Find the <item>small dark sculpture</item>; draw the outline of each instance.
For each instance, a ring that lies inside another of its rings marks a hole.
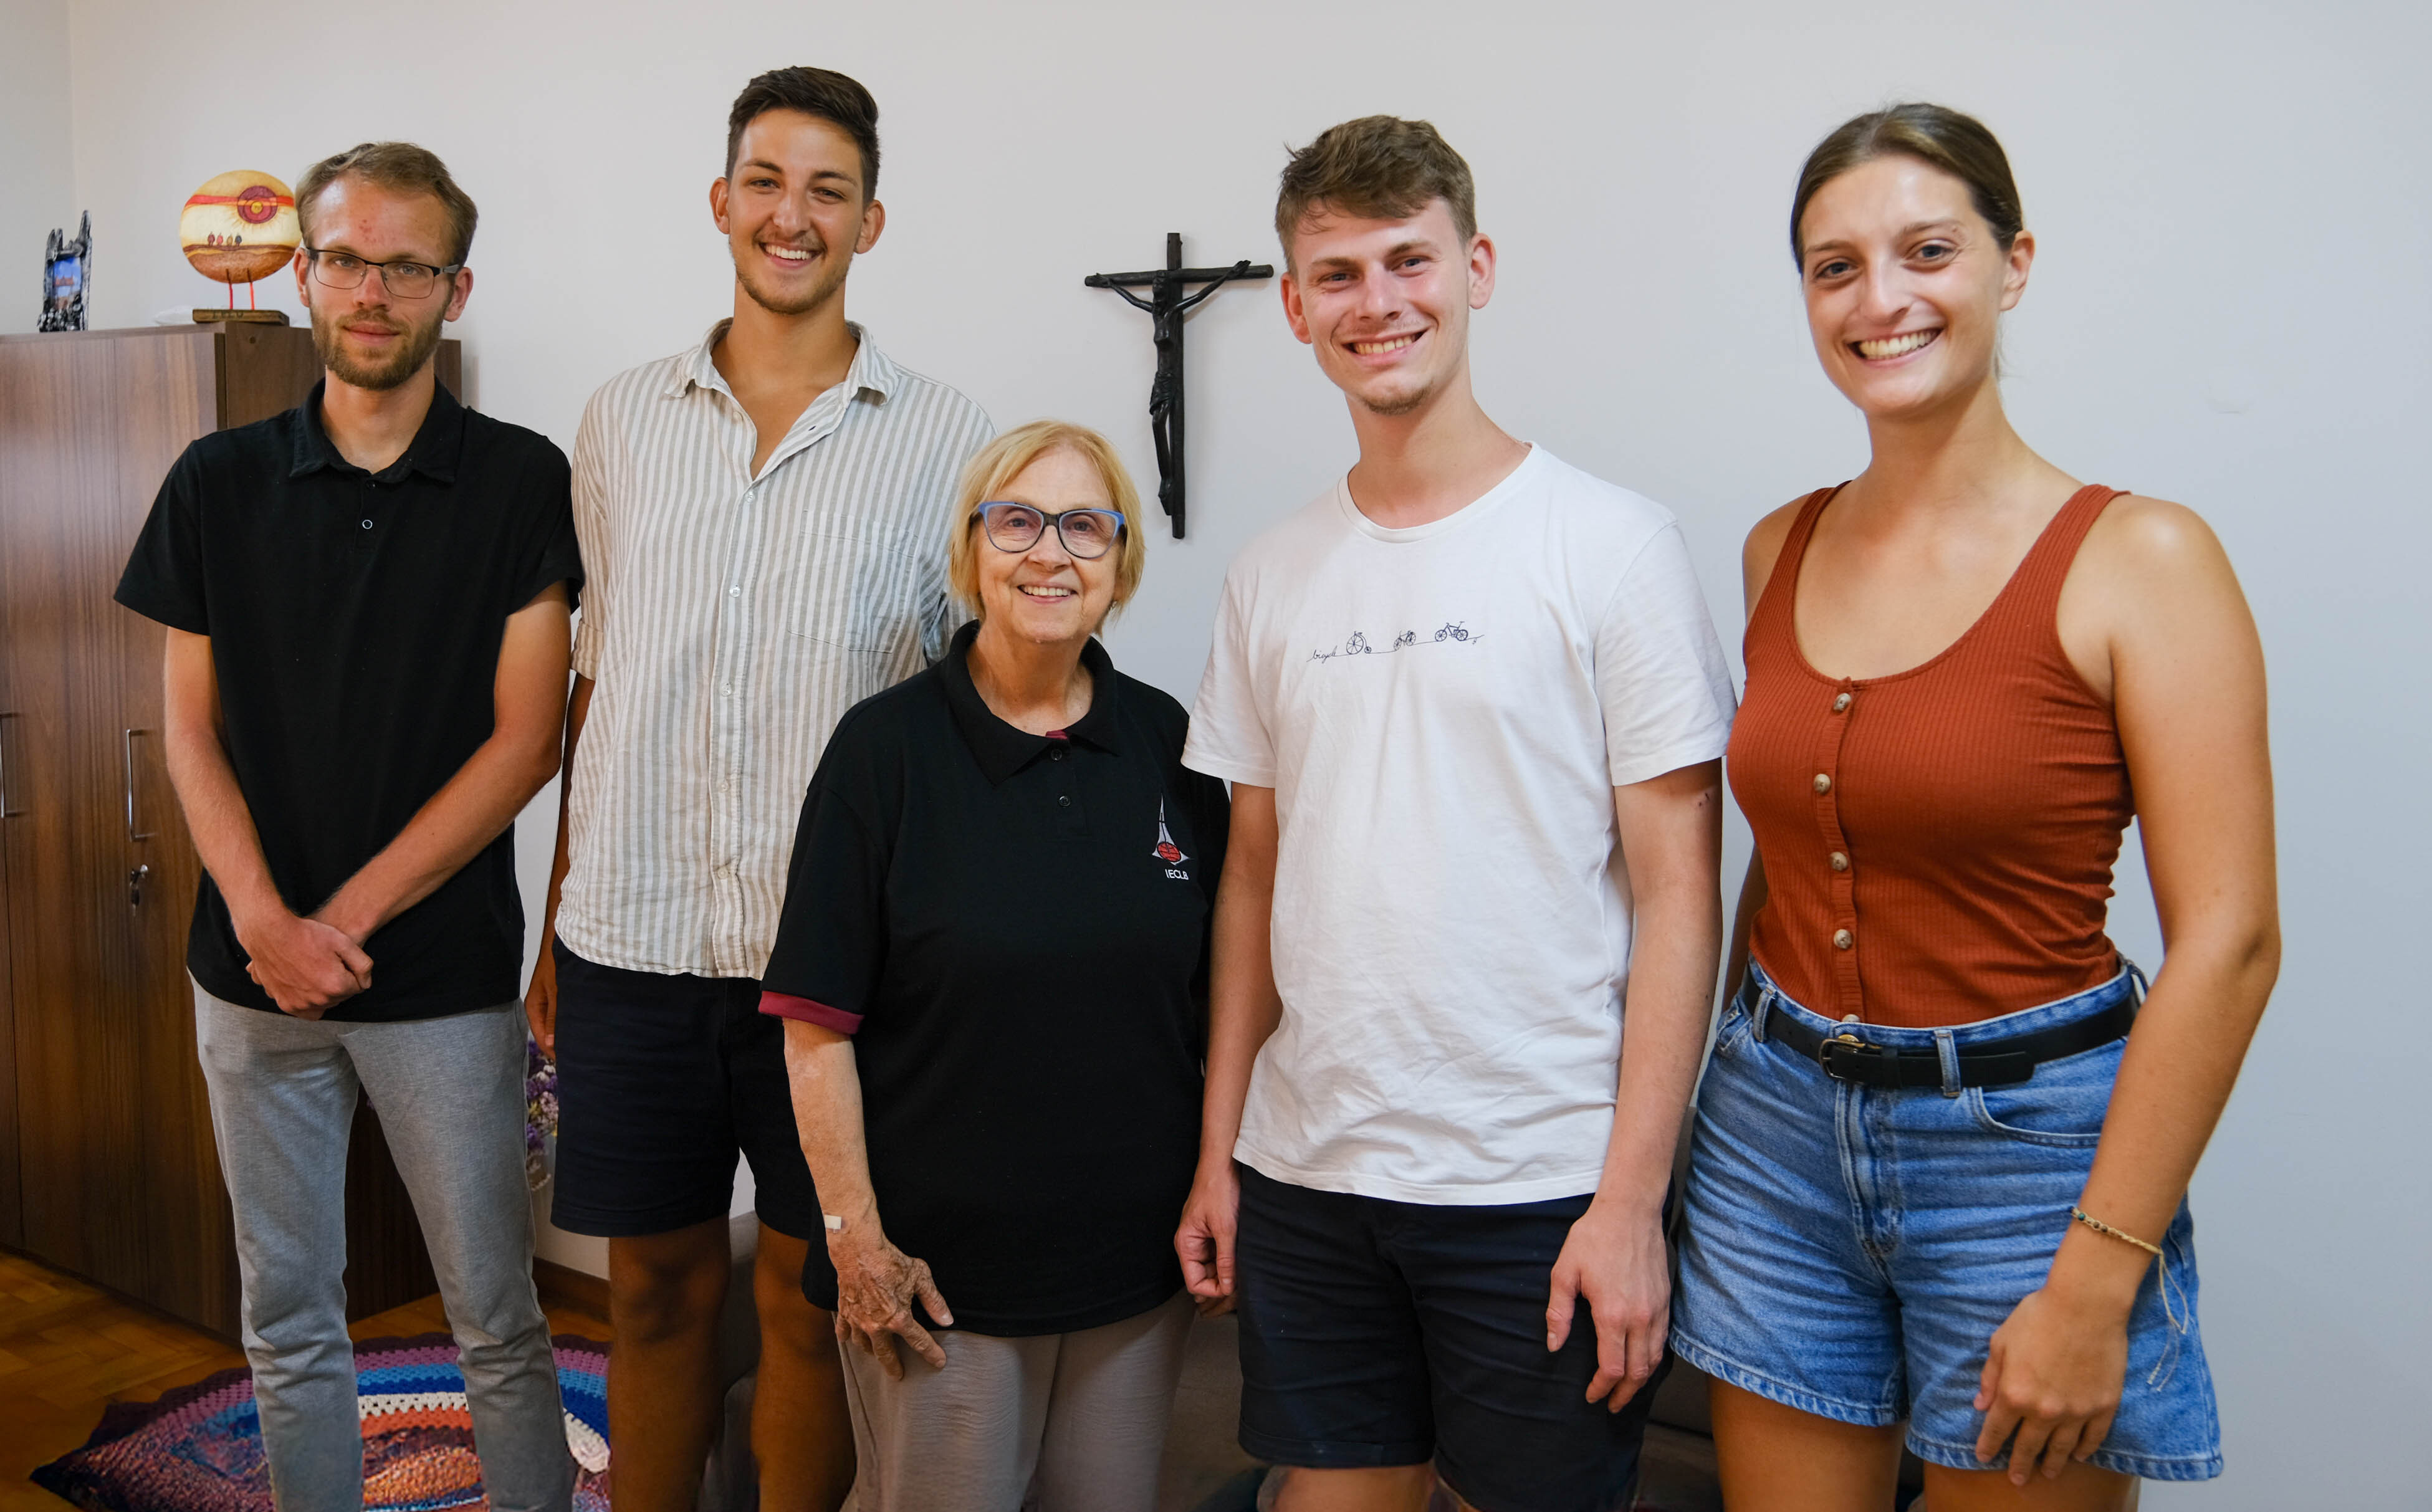
[[[1260,279],[1273,277],[1273,267],[1241,260],[1226,268],[1183,268],[1180,232],[1168,233],[1165,269],[1086,277],[1085,287],[1112,289],[1132,305],[1151,313],[1157,363],[1148,407],[1160,475],[1158,497],[1176,540],[1184,537],[1186,517],[1183,334],[1186,314],[1229,281],[1239,278]],[[1151,298],[1143,299],[1128,291],[1140,285],[1151,288]],[[1183,290],[1193,283],[1206,285],[1187,297]]]
[[[37,324],[39,332],[80,331],[86,328],[86,307],[91,260],[90,211],[83,215],[78,235],[71,242],[61,229],[55,228],[48,234],[43,265],[43,301]]]

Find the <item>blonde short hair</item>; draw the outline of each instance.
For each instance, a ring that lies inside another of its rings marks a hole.
[[[406,142],[364,143],[312,164],[299,182],[294,196],[303,238],[310,244],[318,198],[340,178],[355,177],[394,193],[428,194],[439,201],[448,218],[452,244],[449,260],[462,265],[467,257],[479,216],[475,204],[455,181],[444,162],[427,148]]]
[[[995,501],[1001,490],[1040,457],[1060,448],[1075,451],[1096,468],[1112,503],[1123,519],[1123,535],[1115,552],[1114,611],[1119,611],[1136,592],[1144,573],[1147,547],[1138,492],[1118,452],[1101,434],[1085,427],[1056,420],[1034,421],[999,435],[973,457],[963,473],[952,516],[954,523],[950,546],[949,585],[952,592],[976,617],[984,615],[978,585],[978,543],[981,532],[972,513],[982,503]]]

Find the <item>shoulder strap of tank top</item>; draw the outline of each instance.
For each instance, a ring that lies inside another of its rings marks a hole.
[[[1763,626],[1768,626],[1776,616],[1789,614],[1803,557],[1824,506],[1847,485],[1843,483],[1816,490],[1804,500],[1780,548],[1748,627],[1751,636]]]
[[[2008,612],[2030,616],[2035,623],[2051,627],[2059,596],[2081,544],[2107,505],[2127,491],[2088,483],[2071,496],[2046,528],[2017,572],[2016,592],[2009,595]]]

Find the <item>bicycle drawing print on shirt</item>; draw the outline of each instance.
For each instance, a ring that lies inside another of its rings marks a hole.
[[[1431,644],[1480,644],[1484,638],[1482,634],[1469,630],[1461,621],[1447,621],[1424,642],[1418,630],[1406,630],[1395,636],[1389,647],[1380,649],[1370,642],[1363,631],[1354,630],[1337,647],[1312,650],[1309,660],[1324,664],[1341,657],[1394,654],[1416,646]]]

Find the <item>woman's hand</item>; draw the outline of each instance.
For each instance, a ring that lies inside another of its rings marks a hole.
[[[2049,1283],[2020,1302],[1992,1338],[1974,1407],[1986,1415],[1976,1447],[1977,1459],[1991,1466],[2014,1430],[2017,1437],[2009,1458],[2008,1478],[2014,1486],[2025,1487],[2039,1459],[2045,1479],[2057,1478],[2071,1460],[2086,1461],[2104,1441],[2120,1402],[2128,1351],[2126,1307],[2056,1289]]]
[[[921,1325],[912,1305],[917,1302],[940,1327],[951,1326],[954,1319],[925,1262],[904,1254],[873,1228],[862,1236],[850,1227],[831,1233],[828,1251],[838,1278],[838,1304],[835,1321],[840,1342],[847,1339],[875,1359],[891,1380],[901,1380],[904,1369],[894,1345],[897,1336],[934,1369],[942,1369],[946,1358],[942,1348]]]

